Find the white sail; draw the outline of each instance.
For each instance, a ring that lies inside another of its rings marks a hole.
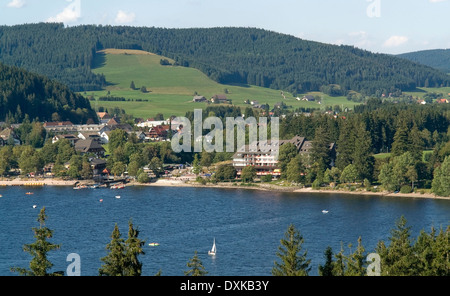
[[[215,255],[216,253],[216,249],[215,238],[213,244],[212,249],[207,253],[210,255]]]

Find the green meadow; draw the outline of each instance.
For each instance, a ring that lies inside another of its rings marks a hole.
[[[95,98],[91,103],[96,110],[100,107],[108,108],[119,107],[135,117],[150,118],[161,112],[166,117],[173,115],[178,116],[184,116],[187,112],[196,109],[203,109],[207,107],[208,103],[193,103],[192,100],[195,93],[208,99],[217,94],[226,94],[233,104],[242,108],[248,107],[245,101],[257,101],[261,104],[269,104],[271,109],[276,103],[283,102],[294,109],[302,107],[324,109],[328,106],[338,105],[342,108],[352,109],[357,103],[348,100],[344,97],[332,97],[319,92],[307,93],[321,98],[321,104],[314,102],[299,101],[289,93],[272,89],[246,85],[228,85],[220,84],[210,79],[198,69],[170,65],[164,66],[160,64],[161,59],[166,59],[173,64],[173,60],[144,51],[134,50],[106,49],[97,58],[93,72],[99,74],[104,74],[109,85],[103,91],[83,92],[83,96]],[[420,88],[414,92],[404,92],[415,97],[422,97],[428,92],[442,93],[446,95],[450,94],[450,87],[445,88]],[[98,101],[100,97],[109,96],[124,97],[128,101]],[[129,86],[133,80],[136,89],[132,90]],[[140,90],[143,85],[148,91],[144,93]]]
[[[104,107],[106,108],[119,107],[135,117],[150,118],[161,112],[166,117],[171,115],[182,116],[195,109],[203,109],[207,107],[208,103],[192,103],[193,97],[196,93],[208,99],[217,94],[225,94],[232,101],[233,105],[243,108],[248,107],[245,101],[257,101],[261,104],[268,104],[272,108],[276,103],[283,102],[294,109],[299,107],[310,108],[319,108],[323,109],[327,106],[338,105],[342,107],[352,109],[356,103],[348,101],[345,97],[332,97],[319,93],[309,93],[315,96],[320,96],[323,103],[300,101],[296,100],[292,94],[284,92],[284,98],[281,91],[260,87],[244,85],[226,85],[215,82],[197,69],[177,66],[164,66],[160,64],[160,59],[166,59],[173,64],[173,60],[143,51],[131,50],[105,50],[96,63],[93,73],[104,74],[109,84],[103,91],[86,92],[81,94],[96,99],[90,102],[94,108]],[[123,102],[97,101],[100,97],[109,95],[116,97],[123,97],[128,100]],[[133,80],[136,89],[132,90],[129,86]],[[148,89],[146,93],[141,92],[142,85]]]

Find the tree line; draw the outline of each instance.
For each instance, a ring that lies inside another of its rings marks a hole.
[[[4,121],[8,123],[22,123],[26,117],[42,122],[47,121],[70,121],[74,123],[99,122],[95,112],[91,107],[89,100],[80,95],[73,92],[66,86],[61,83],[37,74],[31,73],[20,68],[7,66],[0,62],[0,121]]]
[[[406,219],[402,216],[396,223],[396,227],[391,230],[388,244],[380,239],[374,251],[380,256],[378,275],[387,276],[449,276],[450,272],[448,236],[450,232],[450,227],[437,229],[433,228],[429,233],[422,230],[415,241],[411,237],[411,228],[407,224]],[[128,224],[128,235],[125,241],[116,223],[111,236],[111,240],[106,246],[107,255],[101,259],[102,264],[98,271],[98,276],[142,276],[142,262],[139,257],[145,255],[144,247],[146,242],[139,238],[140,231],[130,220]],[[280,242],[276,255],[279,261],[275,261],[271,272],[273,276],[308,276],[311,271],[311,261],[308,257],[308,251],[303,249],[304,238],[294,224],[291,223]],[[65,271],[51,272],[53,265],[48,258],[49,252],[59,249],[61,245],[52,243],[48,240],[53,238],[54,231],[45,226],[45,222],[48,218],[43,207],[40,212],[38,218],[39,227],[33,228],[36,241],[30,244],[25,244],[23,250],[32,256],[28,269],[20,267],[12,267],[10,271],[29,276],[63,276]],[[319,266],[318,270],[319,276],[365,276],[372,267],[366,259],[367,255],[360,237],[356,249],[352,252],[352,244],[348,246],[350,250],[348,256],[342,246],[338,253],[333,253],[332,247],[327,247],[324,253],[324,263]],[[186,265],[188,269],[183,273],[187,276],[204,276],[208,274],[196,250],[192,259],[190,258]],[[162,275],[161,268],[156,275]]]
[[[237,83],[253,85],[288,91],[295,94],[329,89],[334,95],[337,88],[339,95],[346,95],[351,90],[367,95],[411,90],[424,86],[433,87],[450,86],[450,80],[446,74],[432,68],[411,62],[394,56],[373,53],[349,46],[338,46],[303,40],[292,36],[255,28],[172,29],[138,27],[90,25],[69,27],[65,28],[63,24],[41,24],[0,26],[0,61],[42,74],[69,85],[73,91],[101,90],[107,83],[104,76],[93,74],[91,69],[101,65],[104,59],[98,51],[107,48],[146,50],[173,59],[176,65],[197,68],[214,80],[221,83]]]

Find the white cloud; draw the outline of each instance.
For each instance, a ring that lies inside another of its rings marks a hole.
[[[23,0],[13,0],[7,4],[7,7],[14,8],[20,8],[24,6],[25,5],[25,1]]]
[[[444,2],[448,0],[429,0],[429,2],[433,3]]]
[[[396,47],[400,46],[404,44],[409,41],[408,37],[404,36],[392,36],[384,42],[383,46],[386,47]]]
[[[134,13],[128,13],[124,11],[120,10],[119,10],[115,19],[115,22],[119,24],[130,23],[134,21],[136,16],[135,15]]]
[[[81,0],[73,0],[71,4],[68,6],[60,13],[54,17],[47,18],[47,22],[54,22],[71,23],[77,21],[81,16]]]

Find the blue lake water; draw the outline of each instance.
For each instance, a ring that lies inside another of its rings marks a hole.
[[[54,266],[53,270],[65,271],[70,262],[65,261],[69,253],[78,253],[81,258],[81,275],[86,276],[96,276],[102,263],[100,259],[107,254],[105,247],[111,241],[110,236],[116,223],[126,240],[129,219],[140,229],[140,238],[146,240],[145,255],[140,257],[143,264],[143,275],[151,276],[161,270],[163,276],[182,276],[187,269],[186,265],[196,250],[210,276],[270,276],[280,242],[290,223],[294,224],[304,238],[303,248],[308,251],[308,258],[312,260],[311,275],[317,275],[318,265],[324,263],[324,250],[330,245],[336,254],[343,245],[347,251],[349,242],[355,246],[360,235],[367,253],[373,252],[379,240],[387,240],[398,219],[404,215],[412,229],[412,238],[416,238],[421,229],[429,232],[431,227],[446,227],[450,220],[450,201],[413,198],[326,194],[289,193],[234,189],[155,187],[128,187],[122,190],[100,189],[75,190],[67,187],[49,187],[39,188],[9,187],[0,189],[0,276],[15,276],[10,271],[11,266],[28,268],[31,256],[22,250],[23,245],[34,242],[32,227],[38,227],[37,218],[40,209],[45,206],[48,217],[47,226],[54,231],[53,243],[61,244],[61,249],[50,252],[50,259]],[[213,258],[207,254],[215,238],[217,246],[217,255]],[[158,247],[147,246],[152,242],[160,243]],[[29,191],[33,191],[35,195],[25,195]],[[328,214],[321,213],[323,209],[329,210]]]

